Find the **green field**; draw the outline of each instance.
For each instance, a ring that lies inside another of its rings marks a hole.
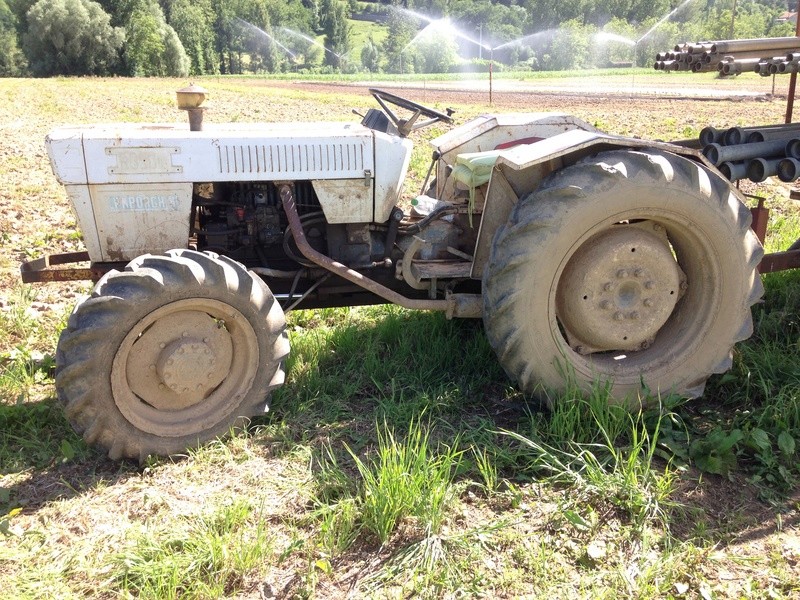
[[[292,312],[287,319],[291,345],[286,384],[273,395],[270,412],[229,437],[174,459],[151,459],[143,465],[111,462],[74,435],[56,398],[52,379],[56,341],[77,295],[90,291],[86,283],[21,286],[16,269],[25,258],[83,248],[63,190],[53,179],[42,143],[48,130],[66,122],[185,121],[173,107],[173,91],[186,84],[180,80],[52,79],[0,81],[0,318],[0,596],[4,598],[545,598],[800,598],[800,367],[800,271],[764,276],[765,300],[754,308],[755,335],[736,347],[732,371],[712,378],[701,400],[654,399],[654,409],[631,414],[609,406],[601,383],[587,397],[572,389],[556,400],[553,412],[516,391],[498,365],[478,321],[447,321],[444,316],[387,306]],[[437,106],[455,106],[459,122],[488,110],[568,110],[612,133],[669,138],[695,135],[703,125],[780,121],[784,104],[760,99],[680,101],[630,97],[601,99],[499,93],[491,108],[482,94],[460,96],[423,87],[418,78],[404,95]],[[206,118],[223,121],[352,119],[351,109],[373,105],[364,88],[246,78],[203,78],[213,104]],[[770,183],[744,190],[763,197],[772,211],[768,250],[782,249],[800,235],[800,208],[783,186]],[[413,182],[420,182],[428,153],[425,132],[416,136]],[[719,90],[712,79],[670,79],[677,89],[689,83]],[[627,91],[628,73],[599,79]],[[535,76],[544,86],[562,83],[558,77]],[[742,79],[739,86],[769,85],[758,78]]]

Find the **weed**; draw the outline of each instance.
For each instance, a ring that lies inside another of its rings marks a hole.
[[[428,428],[417,422],[412,422],[405,437],[399,440],[385,423],[383,429],[378,431],[377,456],[368,463],[356,455],[350,448],[346,447],[354,461],[362,480],[363,489],[361,499],[362,520],[365,528],[377,536],[381,544],[385,544],[402,519],[408,516],[416,518],[419,527],[428,534],[438,534],[444,522],[446,507],[454,495],[453,478],[463,452],[456,450],[455,442],[451,447],[440,444],[437,449],[432,448]]]
[[[543,423],[540,416],[534,417],[536,438],[529,438],[512,431],[502,432],[528,448],[528,469],[546,476],[551,481],[576,487],[577,492],[570,504],[578,504],[585,499],[606,501],[624,511],[638,532],[644,532],[644,526],[654,520],[659,526],[666,528],[668,523],[664,505],[672,492],[675,476],[669,467],[659,474],[653,464],[664,414],[648,418],[641,413],[632,415],[603,400],[604,386],[596,386],[587,398],[577,398],[555,404],[550,421]]]
[[[493,523],[477,526],[456,534],[430,534],[399,548],[377,569],[367,574],[359,583],[359,590],[363,595],[371,597],[389,585],[399,586],[406,590],[407,595],[418,595],[424,598],[438,598],[446,595],[454,597],[463,596],[474,596],[481,583],[481,569],[476,569],[476,563],[481,561],[481,556],[490,551],[498,533],[509,529],[513,524],[504,519]]]
[[[485,489],[490,493],[495,492],[498,488],[499,483],[495,457],[491,456],[490,452],[485,447],[480,450],[473,446],[472,451],[475,459],[475,463],[479,472]]]

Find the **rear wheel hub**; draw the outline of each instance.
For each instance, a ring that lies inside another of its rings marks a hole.
[[[559,281],[556,299],[558,318],[571,347],[582,355],[596,352],[624,350],[628,351],[645,349],[650,346],[659,330],[669,318],[684,290],[686,277],[676,262],[664,228],[652,221],[633,224],[618,224],[592,237],[575,252],[567,264]]]

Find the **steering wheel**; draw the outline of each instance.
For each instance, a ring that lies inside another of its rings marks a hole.
[[[379,89],[371,88],[369,90],[395,126],[402,137],[406,137],[413,131],[440,121],[447,123],[454,123],[451,115],[453,111],[448,108],[446,114],[396,95]],[[403,119],[397,116],[391,108],[389,104],[415,113],[408,119]],[[428,117],[426,121],[416,122],[420,116]]]

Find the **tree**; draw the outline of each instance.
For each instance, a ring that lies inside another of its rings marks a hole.
[[[137,76],[185,76],[189,73],[190,61],[174,29],[167,24],[162,10],[155,0],[143,0],[133,10],[127,23],[127,38],[125,46],[125,58],[129,74]]]
[[[505,42],[523,37],[523,28],[527,22],[527,12],[521,7],[516,5],[508,6],[499,3],[493,4],[486,2],[473,2],[469,0],[455,0],[451,5],[453,19],[457,20],[460,28],[470,37],[483,44],[484,48],[480,49],[477,44],[462,44],[462,57],[467,52],[476,57],[480,56],[486,59],[486,48],[498,46]]]
[[[17,76],[23,75],[27,66],[24,56],[18,45],[17,24],[16,16],[12,12],[4,0],[0,0],[0,77]]]
[[[380,72],[380,51],[378,46],[374,41],[371,34],[362,49],[360,57],[363,67],[370,72]]]
[[[633,63],[635,58],[635,41],[638,37],[635,27],[624,19],[614,18],[605,25],[602,32],[594,39],[592,57],[595,65],[601,67],[609,66],[618,63]]]
[[[174,0],[169,3],[167,13],[168,21],[178,36],[191,62],[190,74],[195,75],[208,73],[215,74],[219,72],[219,61],[215,46],[216,36],[213,28],[214,14],[211,4],[209,0]]]
[[[220,72],[225,73],[241,73],[247,65],[252,71],[276,71],[280,69],[289,55],[283,48],[279,52],[276,46],[272,23],[300,23],[303,28],[308,19],[308,11],[296,0],[280,2],[279,0],[211,0],[216,17],[214,27],[216,32],[217,52],[220,58]],[[287,10],[296,10],[299,14],[294,17],[288,17]]]
[[[561,70],[585,66],[588,60],[589,37],[592,32],[590,28],[582,26],[580,22],[575,19],[564,24],[554,33],[548,54],[542,60],[544,68],[550,70]]]
[[[338,69],[341,65],[341,57],[349,50],[349,43],[350,27],[347,21],[348,16],[345,4],[338,0],[322,0],[320,8],[322,25],[325,38],[325,45],[329,52],[325,52],[323,63]]]
[[[420,39],[417,44],[415,55],[415,68],[416,72],[425,73],[444,73],[448,72],[451,66],[457,62],[458,58],[457,52],[458,48],[455,39],[429,36]]]
[[[119,57],[118,52],[124,40],[124,30],[110,26],[110,17],[98,3],[87,0],[39,0],[27,13],[28,30],[23,39],[23,46],[33,73],[38,76],[63,75],[98,75],[111,73],[118,63]]]
[[[383,52],[388,58],[387,71],[391,73],[400,73],[413,72],[413,65],[406,53],[408,44],[412,41],[416,32],[416,22],[408,15],[391,8],[387,22],[388,35],[383,44]]]

